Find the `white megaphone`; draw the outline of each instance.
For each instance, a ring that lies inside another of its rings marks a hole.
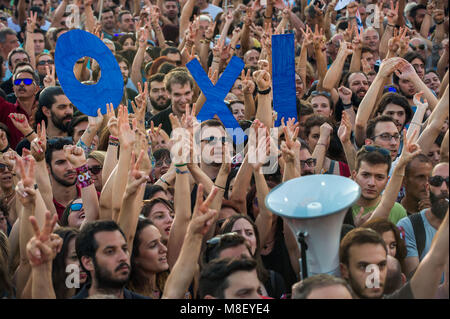
[[[293,179],[279,185],[270,191],[265,201],[266,207],[275,214],[284,218],[298,239],[299,248],[301,252],[301,278],[305,279],[308,275],[325,274],[339,276],[339,250],[341,230],[347,209],[360,198],[360,186],[351,179],[335,175],[310,175]]]

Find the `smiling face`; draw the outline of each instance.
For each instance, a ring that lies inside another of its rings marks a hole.
[[[140,232],[139,239],[140,244],[138,257],[135,258],[135,263],[139,265],[140,270],[146,273],[158,273],[166,270],[170,267],[167,262],[167,250],[166,246],[162,242],[162,237],[159,230],[153,225],[149,225]]]
[[[439,94],[439,88],[441,83],[439,78],[436,73],[432,72],[428,72],[424,77],[423,80],[427,87],[432,90],[437,94]]]

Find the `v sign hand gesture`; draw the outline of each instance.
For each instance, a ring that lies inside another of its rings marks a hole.
[[[219,189],[215,186],[205,201],[203,199],[204,188],[203,184],[199,184],[197,192],[196,204],[195,205],[194,210],[191,221],[188,226],[187,233],[194,235],[199,235],[203,237],[205,235],[212,224],[216,215],[218,211],[210,209],[211,204],[217,194]]]

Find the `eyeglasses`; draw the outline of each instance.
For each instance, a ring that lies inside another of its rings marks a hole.
[[[225,144],[227,141],[227,137],[225,136],[220,137],[220,138],[212,136],[210,136],[200,140],[203,142],[207,142],[212,145],[215,145],[218,139],[219,140],[220,140],[222,144]]]
[[[38,65],[53,64],[54,64],[54,61],[52,60],[43,60],[41,61],[40,62],[39,60]]]
[[[81,211],[82,207],[83,209],[83,204],[81,203],[72,203],[70,207],[71,211]]]
[[[34,82],[33,79],[30,79],[26,78],[24,79],[18,79],[14,80],[14,85],[19,86],[22,82],[26,85],[30,85]]]
[[[390,160],[390,151],[384,148],[376,146],[366,145],[362,147],[362,150],[367,153],[370,153],[376,151],[380,153],[386,157],[388,157]]]
[[[312,91],[311,94],[311,96],[316,96],[323,95],[329,98],[331,98],[331,94],[329,92],[325,91]]]
[[[410,43],[409,46],[415,51],[419,49],[420,50],[424,50],[425,48],[425,44],[421,44],[417,46],[414,46],[414,45]]]
[[[437,175],[429,178],[429,184],[435,187],[440,187],[445,180],[445,182],[448,188],[449,184],[449,178],[448,176],[445,178],[439,175]]]
[[[393,137],[396,141],[399,141],[401,139],[401,135],[398,133],[392,135],[388,133],[383,133],[381,134],[380,134],[371,138],[372,139],[374,140],[375,138],[380,137],[382,140],[387,142],[392,140]]]
[[[97,166],[88,167],[88,169],[92,174],[96,175],[100,173],[102,169],[102,166],[98,165],[95,165]]]
[[[306,160],[300,160],[301,168],[304,168],[305,167],[305,163],[308,167],[315,167],[317,162],[318,161],[314,158],[310,158]]]

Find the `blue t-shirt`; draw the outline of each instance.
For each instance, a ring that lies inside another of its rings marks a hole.
[[[434,227],[430,225],[425,215],[425,213],[429,208],[422,210],[419,214],[421,215],[425,230],[426,237],[424,249],[421,256],[418,256],[418,253],[414,231],[410,219],[406,217],[400,220],[397,224],[398,227],[402,227],[405,232],[405,240],[407,251],[407,257],[419,257],[420,262],[428,252],[431,246],[432,241],[437,231]]]

